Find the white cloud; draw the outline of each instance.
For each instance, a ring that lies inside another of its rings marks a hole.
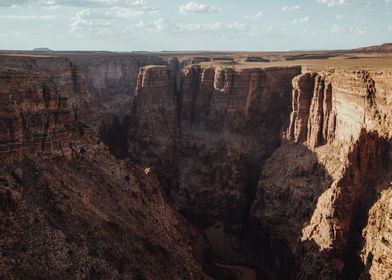
[[[110,27],[112,23],[109,20],[113,18],[109,11],[104,11],[100,9],[92,9],[88,8],[80,11],[75,14],[75,16],[71,18],[71,23],[69,26],[69,33],[90,33],[97,34],[110,33]]]
[[[149,32],[168,32],[173,31],[176,29],[176,25],[172,22],[165,18],[161,18],[147,22],[141,21],[135,26],[140,28],[144,28]]]
[[[117,8],[113,8],[112,10],[116,17],[119,18],[127,19],[132,18],[137,16],[141,16],[145,14],[156,14],[159,12],[156,10],[147,11],[143,9],[131,8],[125,8],[119,7]]]
[[[0,7],[8,7],[22,5],[28,3],[28,0],[0,0]]]
[[[75,7],[98,8],[112,8],[117,7],[132,8],[147,11],[155,10],[157,9],[153,6],[148,5],[146,1],[142,0],[136,0],[138,1],[132,0],[39,0],[39,3],[45,6],[64,6]]]
[[[386,3],[392,3],[392,0],[385,0]]]
[[[192,23],[188,24],[180,23],[176,24],[176,32],[204,32],[202,33],[209,32],[218,32],[233,31],[237,31],[246,30],[246,24],[241,22],[235,22],[227,24],[228,23],[219,22],[215,22],[213,23],[208,23],[196,24]]]
[[[302,24],[306,23],[310,21],[310,17],[309,16],[305,16],[305,17],[297,19],[294,19],[292,23],[293,24]]]
[[[341,20],[345,17],[344,16],[339,14],[337,16],[336,14],[336,19]]]
[[[192,1],[183,6],[180,6],[179,11],[181,14],[200,13],[215,13],[220,12],[220,9],[216,8],[216,7],[205,4],[201,4],[194,1]]]
[[[41,16],[35,15],[0,15],[0,19],[19,20],[51,20],[59,17],[57,16],[59,15],[39,15]]]
[[[178,24],[178,31],[183,32],[212,32],[221,31],[224,27],[225,26],[223,23],[219,22],[214,22],[216,23],[200,24]]]
[[[350,28],[350,32],[360,35],[368,33],[367,32],[367,28],[351,27]]]
[[[340,5],[345,5],[350,3],[354,0],[318,0],[319,3],[328,5],[330,7]]]
[[[91,33],[106,34],[111,33],[111,30],[116,24],[120,26],[116,29],[120,30],[124,23],[120,24],[119,20],[124,20],[142,16],[145,15],[157,14],[158,12],[156,9],[145,5],[145,2],[141,1],[137,1],[132,3],[127,7],[116,6],[108,8],[99,7],[95,8],[84,8],[79,11],[71,18],[71,22],[69,26],[69,33]],[[118,3],[120,0],[101,0],[100,2],[108,3],[110,1]],[[99,0],[93,0],[97,2]]]
[[[333,33],[351,33],[355,34],[360,35],[367,33],[367,28],[353,27],[349,27],[343,26],[336,24],[335,24],[330,28],[330,32]]]
[[[335,33],[340,33],[344,32],[345,29],[339,25],[338,24],[334,24],[330,29],[330,32]]]
[[[296,5],[292,6],[286,6],[282,7],[282,11],[285,12],[292,11],[296,11],[301,9],[301,6],[299,5]]]
[[[367,5],[371,4],[371,1],[361,0],[317,0],[319,3],[327,5],[329,7],[337,6],[342,5],[348,5],[355,4],[364,3]],[[389,1],[391,0],[387,0]]]
[[[356,12],[371,11],[372,11],[373,7],[373,0],[317,0],[319,3],[327,5],[329,7],[341,6],[345,6],[352,5],[358,6],[361,8]],[[392,0],[384,0],[387,1],[392,1]]]
[[[141,20],[130,28],[132,29],[139,28],[147,30],[149,32],[154,32],[187,33],[218,33],[224,35],[230,32],[235,32],[235,33],[248,31],[248,24],[241,22],[223,23],[225,22],[199,23],[176,23],[166,18],[161,18],[157,20],[147,21]]]
[[[259,12],[255,13],[257,14],[244,16],[244,19],[248,19],[251,20],[259,18],[263,16],[263,14],[260,10]]]
[[[388,30],[391,31],[392,31],[392,25],[391,23],[388,27]]]

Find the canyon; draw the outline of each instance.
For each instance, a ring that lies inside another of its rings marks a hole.
[[[392,98],[392,80],[391,57],[365,57],[352,53],[263,54],[197,53],[45,53],[0,53],[0,140],[0,279],[348,279],[387,279],[392,278]],[[319,56],[337,56],[328,59]]]

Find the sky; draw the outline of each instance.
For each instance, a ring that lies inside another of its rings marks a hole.
[[[345,49],[392,42],[392,0],[196,0],[192,1],[186,0],[0,0],[0,49],[30,50],[34,48],[45,47],[55,50],[90,50],[135,51],[215,50],[228,51],[275,51]]]

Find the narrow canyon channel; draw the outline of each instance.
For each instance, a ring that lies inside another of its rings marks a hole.
[[[241,278],[238,280],[256,280],[256,271],[253,269],[248,267],[237,265],[226,265],[218,263],[215,263],[218,267],[230,270],[235,272],[238,271],[241,273]]]

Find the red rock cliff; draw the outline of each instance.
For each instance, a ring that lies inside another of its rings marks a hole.
[[[318,275],[319,279],[335,279],[341,277],[348,279],[357,279],[363,272],[364,266],[368,267],[371,276],[377,278],[377,274],[371,275],[375,271],[383,271],[381,275],[386,275],[389,266],[377,264],[375,260],[368,261],[364,256],[362,263],[358,253],[361,249],[363,240],[376,246],[369,236],[362,236],[363,228],[367,232],[375,231],[370,221],[366,226],[366,217],[370,206],[376,199],[391,167],[390,163],[392,158],[389,153],[391,146],[391,121],[392,117],[390,92],[392,85],[390,72],[336,70],[327,72],[305,73],[293,79],[293,102],[289,128],[286,133],[287,142],[270,157],[263,169],[257,196],[252,208],[255,224],[261,227],[260,232],[271,232],[264,237],[278,248],[288,246],[293,254],[293,259],[286,259],[279,269],[284,270],[284,265],[290,266],[297,257],[298,279],[312,279]],[[282,260],[283,256],[275,255],[275,257]],[[369,256],[369,248],[364,255]],[[379,223],[373,219],[372,223]],[[380,252],[377,248],[380,259]]]
[[[14,56],[7,56],[2,62],[13,67],[0,67],[0,266],[0,279],[106,279],[110,278],[125,279],[210,279],[203,271],[205,249],[207,245],[199,232],[191,226],[168,204],[153,170],[144,170],[137,166],[114,158],[105,147],[92,137],[93,133],[85,124],[74,125],[85,120],[78,119],[72,106],[80,93],[78,73],[69,60],[61,58]],[[144,84],[152,84],[147,78]],[[63,159],[71,153],[72,157]]]
[[[0,115],[1,129],[1,149],[0,160],[2,164],[21,159],[26,156],[31,157],[37,156],[41,157],[64,156],[69,156],[71,152],[70,145],[70,137],[72,122],[72,116],[67,103],[68,97],[61,94],[61,89],[42,74],[7,68],[0,68],[0,87],[1,109]]]
[[[179,86],[175,87],[175,74],[166,67],[146,67],[140,71],[136,93],[134,116],[135,128],[131,136],[130,157],[146,166],[154,166],[161,174],[160,179],[176,208],[208,234],[211,241],[223,234],[222,242],[226,242],[244,228],[248,209],[256,186],[260,168],[265,160],[280,143],[283,124],[288,121],[291,79],[300,73],[300,67],[256,69],[236,69],[228,67],[209,67],[193,65],[183,69]],[[228,254],[235,259],[235,251],[228,245]],[[218,252],[223,248],[219,243],[215,242]]]

